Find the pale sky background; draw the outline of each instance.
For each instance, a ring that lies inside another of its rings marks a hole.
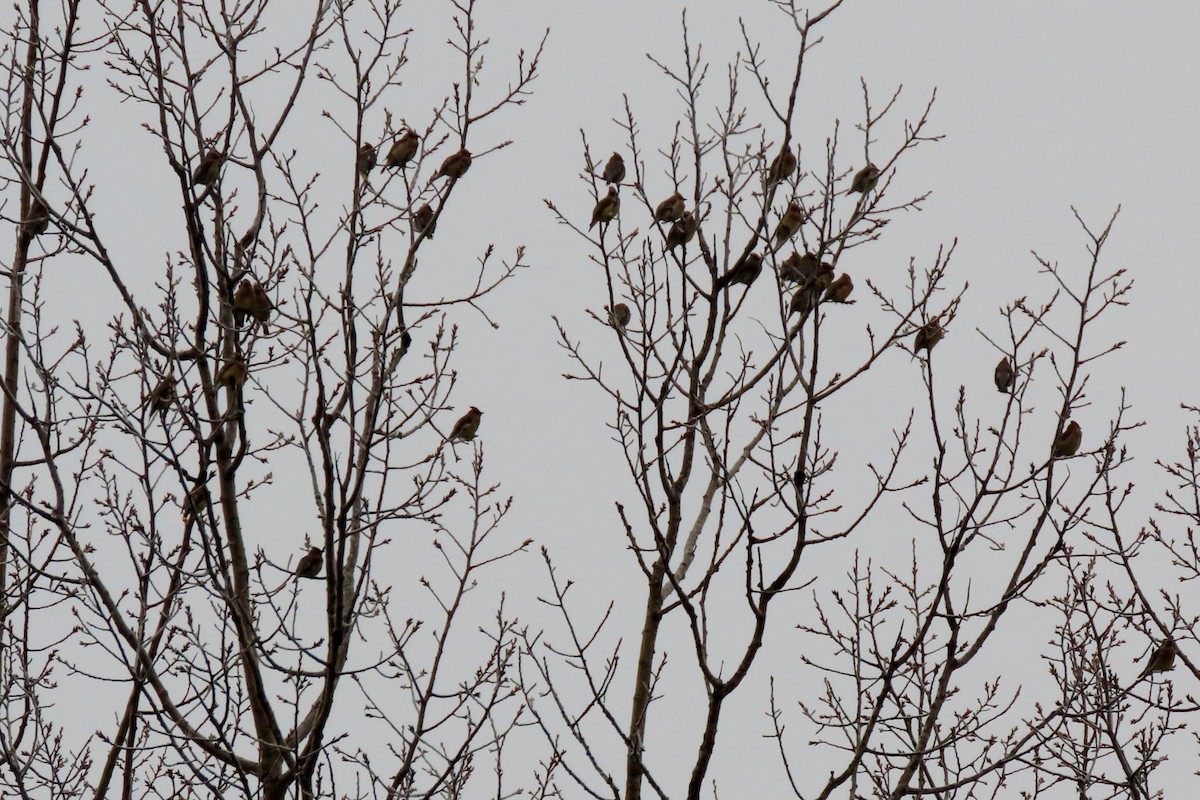
[[[971,283],[957,321],[937,351],[945,412],[963,382],[975,414],[1000,416],[1002,404],[990,381],[997,355],[974,328],[1001,335],[1000,306],[1021,295],[1044,300],[1053,290],[1029,252],[1035,250],[1081,280],[1087,263],[1086,240],[1069,212],[1072,204],[1096,230],[1122,205],[1103,263],[1128,269],[1136,282],[1131,307],[1109,314],[1090,340],[1128,339],[1126,348],[1102,362],[1088,391],[1092,404],[1079,415],[1088,448],[1106,432],[1124,386],[1136,417],[1149,423],[1126,438],[1137,460],[1124,476],[1141,487],[1125,519],[1132,532],[1166,487],[1154,462],[1182,456],[1184,427],[1195,420],[1179,404],[1199,404],[1194,323],[1198,292],[1190,236],[1200,212],[1191,178],[1196,172],[1200,4],[1184,1],[1131,4],[1014,0],[998,3],[849,0],[820,30],[825,42],[810,54],[801,93],[799,135],[810,157],[820,152],[837,119],[842,122],[842,169],[861,164],[861,76],[879,103],[903,84],[899,106],[879,131],[881,153],[895,147],[901,120],[918,118],[931,91],[938,90],[930,130],[947,138],[904,156],[892,183],[895,196],[933,191],[922,212],[899,213],[880,241],[853,252],[854,274],[899,288],[910,258],[927,267],[940,246],[959,239],[948,286]],[[477,315],[463,314],[456,407],[480,406],[488,473],[516,502],[505,529],[513,543],[529,536],[546,545],[583,597],[618,599],[614,638],[637,639],[644,586],[621,532],[612,502],[628,498],[620,451],[608,434],[612,405],[596,388],[559,377],[574,367],[558,345],[552,313],[600,360],[616,363],[617,346],[609,331],[587,316],[607,304],[600,270],[588,261],[589,245],[553,220],[543,197],[586,224],[593,201],[582,180],[581,128],[600,159],[627,144],[612,118],[623,116],[622,93],[628,94],[648,157],[683,110],[669,81],[644,55],[680,63],[680,12],[686,7],[693,42],[701,42],[710,65],[707,111],[724,101],[726,65],[742,48],[735,21],[743,15],[780,87],[790,78],[798,38],[786,19],[767,2],[611,0],[603,4],[539,0],[481,3],[480,28],[492,38],[485,92],[508,82],[518,47],[534,50],[544,28],[552,30],[529,103],[477,128],[479,150],[511,137],[514,146],[475,163],[439,224],[439,236],[422,249],[423,277],[465,275],[489,241],[505,259],[522,243],[531,266],[486,304],[500,328],[492,331]],[[885,448],[923,392],[919,368],[899,349],[879,365],[877,374],[828,413],[847,459],[841,466],[849,482],[864,479],[866,455]],[[729,781],[740,755],[760,758],[765,767],[722,786],[725,797],[780,790],[777,759],[759,737],[766,732],[764,679],[793,669],[792,621],[781,613],[768,637],[768,653],[723,731],[716,778]],[[444,57],[447,3],[415,0],[405,5],[411,27],[432,32],[411,42],[412,105],[390,109],[423,125],[445,86],[423,60]],[[496,574],[484,594],[507,590],[513,610],[539,621],[535,596],[547,590],[539,560],[533,553]],[[351,149],[327,125],[306,123],[314,157],[349,163]],[[855,540],[883,557],[904,557],[912,532],[869,529]],[[64,319],[93,314],[97,294],[82,282],[64,293]],[[1045,375],[1040,431],[1048,441],[1058,404]],[[1184,757],[1167,766],[1184,786],[1195,786],[1194,767]],[[669,194],[661,163],[649,163],[651,197]],[[97,184],[125,175],[127,164],[96,164]],[[141,239],[155,271],[171,243]],[[1025,659],[1007,677],[1044,676],[1045,666]],[[877,312],[863,292],[854,313]],[[850,328],[847,347],[861,346],[861,333]],[[95,126],[119,125],[122,108]],[[928,459],[910,458],[910,472],[919,473]],[[135,205],[143,199],[132,193],[112,202]],[[772,142],[782,134],[763,116]],[[1030,645],[1039,648],[1048,638],[1039,630]],[[756,89],[744,74],[741,86],[748,96]],[[841,578],[849,561],[831,566]],[[290,543],[271,553],[284,559]]]

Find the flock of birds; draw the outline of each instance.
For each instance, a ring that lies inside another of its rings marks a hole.
[[[810,252],[793,254],[780,263],[780,277],[799,286],[789,304],[789,315],[809,313],[819,302],[848,303],[854,286],[847,272],[835,277],[834,268]],[[686,246],[696,235],[702,222],[698,209],[688,210],[684,195],[677,191],[654,207],[653,220],[660,225],[669,224],[664,243],[668,252]],[[233,294],[231,304],[235,325],[240,329],[248,317],[265,330],[275,306],[261,284],[250,278],[242,278]],[[620,215],[619,186],[627,174],[622,155],[613,152],[601,175],[609,190],[595,203],[589,228],[610,223]],[[762,272],[764,256],[751,251],[716,281],[718,291],[738,284],[750,287]],[[384,158],[384,168],[405,169],[420,150],[420,136],[409,128],[393,142]],[[805,208],[793,200],[781,216],[768,243],[776,251],[794,237],[806,220]],[[214,147],[202,157],[192,173],[193,184],[209,188],[217,181],[228,154]],[[163,414],[177,401],[178,380],[166,375],[148,394],[145,401],[152,413]],[[1066,458],[1077,454],[1083,435],[1079,424],[1071,419],[1053,443],[1052,459]],[[34,196],[21,228],[30,239],[46,232],[50,221],[49,210],[40,196]],[[464,147],[445,159],[431,180],[463,178],[472,165],[472,154]],[[477,436],[483,412],[473,406],[453,426],[446,442],[471,441]],[[225,362],[214,379],[215,387],[241,388],[250,369],[242,358]],[[1142,675],[1173,669],[1178,647],[1170,637],[1154,650]],[[767,180],[770,187],[785,180],[797,170],[797,156],[786,146],[768,169]],[[930,352],[946,333],[936,318],[917,329],[912,353]],[[437,214],[427,202],[410,213],[414,237],[433,238]],[[310,547],[292,572],[299,578],[317,578],[324,562],[322,548]],[[856,172],[847,193],[869,194],[876,186],[882,172],[871,163]],[[999,392],[1011,393],[1017,376],[1012,361],[1005,355],[995,367],[994,382]],[[210,504],[207,486],[199,483],[185,499],[185,518],[199,516]],[[356,169],[364,178],[378,165],[377,148],[364,143],[357,152]],[[622,333],[632,320],[629,305],[619,302],[610,311],[609,322]]]
[[[798,285],[788,305],[788,316],[809,314],[819,302],[849,303],[854,286],[849,273],[835,274],[835,268],[808,251],[802,254],[796,250],[778,265],[780,280]],[[698,208],[689,212],[683,194],[677,191],[654,207],[653,219],[658,225],[671,223],[665,237],[666,253],[684,246],[697,234],[701,220]],[[589,230],[617,219],[620,213],[619,187],[626,177],[626,167],[621,153],[613,152],[599,176],[608,186],[606,194],[598,199],[593,209]],[[719,291],[738,283],[749,288],[762,272],[764,255],[751,252],[741,258],[724,274],[717,279],[715,288]],[[807,213],[799,203],[792,201],[779,219],[768,245],[774,253],[795,236],[807,219]],[[1077,422],[1069,420],[1051,447],[1053,460],[1076,455],[1082,441],[1082,430]],[[912,350],[914,358],[923,351],[928,354],[945,336],[945,329],[936,317],[916,329]],[[790,147],[785,146],[766,172],[768,189],[794,174],[799,160]],[[856,172],[846,193],[866,196],[875,189],[882,173],[874,164],[868,164]],[[1009,356],[1003,356],[995,367],[994,378],[997,391],[1010,394],[1015,386],[1016,370]],[[630,307],[622,301],[609,309],[609,323],[622,334],[633,318]]]

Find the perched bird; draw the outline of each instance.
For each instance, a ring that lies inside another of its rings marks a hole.
[[[798,159],[789,146],[786,146],[772,162],[768,171],[768,186],[772,186],[785,180],[793,174],[797,167]]]
[[[842,273],[825,289],[824,300],[839,303],[846,303],[853,290],[853,285],[852,280],[848,273]]]
[[[631,311],[628,305],[624,303],[618,303],[610,309],[609,318],[610,324],[619,331],[624,331],[631,319]]]
[[[1015,373],[1012,361],[1007,356],[1003,356],[995,367],[994,376],[994,381],[998,391],[1005,394],[1010,393],[1013,387],[1015,379]]]
[[[791,202],[781,218],[774,232],[774,239],[777,247],[797,233],[805,220],[805,210],[797,203]]]
[[[249,314],[265,329],[271,313],[274,309],[275,305],[266,292],[261,283],[255,282],[253,288],[253,303]]]
[[[420,136],[414,131],[408,128],[403,135],[392,144],[385,158],[385,167],[403,169],[412,159],[416,154],[419,147]]]
[[[1079,450],[1082,439],[1082,433],[1080,425],[1074,421],[1070,421],[1066,428],[1057,436],[1052,448],[1052,459],[1071,457]]]
[[[875,187],[881,174],[880,170],[872,164],[868,163],[868,165],[858,171],[853,178],[851,187],[846,193],[856,193],[866,194],[872,191]]]
[[[416,237],[423,233],[427,239],[432,239],[436,228],[436,222],[434,218],[434,211],[428,203],[425,203],[414,213],[412,218],[413,232]]]
[[[294,573],[297,577],[311,579],[316,578],[320,572],[323,564],[323,552],[321,548],[314,547],[310,547],[308,551],[299,561],[294,569]]]
[[[655,222],[672,222],[677,220],[683,215],[686,210],[686,204],[682,194],[677,191],[658,205],[655,210],[654,215]]]
[[[50,218],[48,209],[41,199],[35,196],[31,200],[27,214],[22,223],[25,232],[31,239],[44,233],[48,229]]]
[[[146,397],[145,401],[152,413],[165,412],[177,400],[177,380],[171,376],[165,376],[153,388]]]
[[[435,179],[446,176],[452,180],[460,179],[469,169],[472,163],[471,152],[464,148],[446,158],[433,177]]]
[[[197,185],[210,186],[218,177],[226,155],[223,151],[214,148],[203,156],[195,168],[192,177],[193,183]]]
[[[820,295],[819,293],[808,287],[799,287],[793,295],[788,308],[788,316],[799,314],[803,316],[807,315],[812,309]]]
[[[761,273],[763,259],[761,255],[752,252],[738,262],[718,280],[718,288],[730,286],[735,283],[745,284],[749,288]]]
[[[812,289],[818,294],[827,290],[833,285],[834,281],[835,270],[831,264],[824,262],[819,265],[816,270],[809,278],[807,283],[808,287]]]
[[[241,328],[246,317],[255,306],[254,289],[254,282],[246,277],[239,282],[234,294],[232,304],[234,315],[235,326]]]
[[[914,358],[919,351],[924,350],[930,352],[936,344],[944,338],[945,332],[936,319],[928,322],[916,331],[913,348],[913,354]]]
[[[377,154],[375,146],[366,142],[359,148],[356,159],[356,167],[359,174],[366,177],[377,164]]]
[[[618,189],[614,186],[610,186],[607,195],[599,199],[595,205],[590,225],[589,230],[598,223],[608,223],[619,215],[620,200],[618,194]]]
[[[205,483],[197,483],[188,493],[184,502],[184,519],[199,517],[208,509],[211,503],[209,491]]]
[[[779,275],[782,280],[797,283],[804,283],[814,274],[819,265],[817,257],[809,251],[802,256],[794,250],[792,254],[779,266]]]
[[[231,388],[239,388],[244,384],[248,374],[248,365],[243,359],[237,358],[224,364],[218,372],[214,380],[214,387],[218,388],[227,385]]]
[[[458,420],[452,429],[450,434],[447,438],[452,442],[458,440],[468,441],[474,439],[477,433],[481,420],[482,412],[477,408],[472,406],[469,411]]]
[[[698,229],[699,220],[692,212],[684,212],[680,218],[673,223],[667,234],[666,245],[668,250],[684,245],[694,237]]]
[[[606,164],[602,174],[602,178],[606,183],[613,184],[619,184],[624,178],[626,174],[626,168],[622,157],[619,153],[614,152]]]
[[[1139,679],[1151,674],[1174,670],[1176,658],[1180,651],[1173,637],[1169,636],[1160,643],[1151,653],[1145,667],[1140,675]]]

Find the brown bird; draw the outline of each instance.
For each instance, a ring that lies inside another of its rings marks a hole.
[[[802,257],[795,251],[780,265],[779,275],[782,280],[798,283],[804,283],[814,274],[819,264],[817,257],[810,252],[806,252]]]
[[[423,233],[427,239],[432,239],[436,228],[436,222],[434,212],[429,204],[425,203],[414,213],[412,218],[413,232],[416,237]]]
[[[729,286],[735,283],[743,284],[749,288],[761,273],[763,259],[761,255],[752,252],[733,266],[725,275],[718,279],[717,289]]]
[[[845,194],[858,192],[865,195],[874,189],[881,174],[880,170],[872,164],[868,163],[868,165],[858,171],[853,178],[851,187]]]
[[[606,164],[602,174],[602,178],[606,183],[613,184],[619,184],[624,178],[626,174],[626,169],[623,159],[619,153],[614,152]]]
[[[682,194],[677,191],[658,205],[655,210],[654,215],[655,222],[672,222],[677,220],[683,215],[686,210],[686,204]]]
[[[145,398],[145,402],[149,407],[151,413],[165,412],[177,400],[177,380],[171,376],[165,376],[157,383]]]
[[[1014,385],[1015,377],[1015,373],[1012,361],[1007,356],[1003,356],[995,367],[994,374],[994,381],[998,391],[1005,394],[1010,393]]]
[[[785,180],[793,174],[797,167],[798,159],[789,146],[786,146],[772,162],[768,171],[768,186],[772,186]]]
[[[467,441],[475,439],[481,420],[482,412],[477,408],[472,406],[469,411],[458,420],[452,429],[448,439],[451,442],[459,440]]]
[[[234,315],[235,326],[241,328],[246,317],[255,306],[254,281],[244,277],[239,283],[234,293],[232,304]]]
[[[1138,679],[1143,678],[1150,674],[1174,670],[1175,662],[1180,651],[1173,637],[1169,636],[1156,647],[1150,655],[1146,665]]]
[[[833,285],[835,272],[832,265],[826,262],[819,265],[814,273],[809,277],[808,286],[819,294],[827,290]]]
[[[825,289],[824,300],[839,303],[846,303],[854,288],[851,277],[846,273],[842,273]]]
[[[248,375],[248,365],[243,359],[238,358],[234,360],[226,362],[219,370],[214,380],[214,388],[220,388],[226,385],[232,388],[240,388],[245,382]]]
[[[797,203],[791,202],[785,213],[781,218],[774,232],[774,239],[777,247],[797,233],[805,220],[805,210]]]
[[[50,218],[48,209],[41,199],[35,196],[31,199],[27,215],[22,223],[25,232],[31,238],[41,235],[48,229]]]
[[[464,176],[472,164],[472,154],[464,148],[446,158],[432,178],[447,177],[452,180],[456,180]]]
[[[788,311],[789,317],[795,314],[806,315],[810,312],[820,295],[819,293],[808,287],[801,287],[796,290],[789,304]]]
[[[674,222],[668,232],[666,244],[668,250],[684,245],[694,237],[698,229],[699,219],[692,212],[684,212],[680,219]]]
[[[377,164],[377,154],[375,146],[366,142],[359,148],[356,159],[356,167],[359,174],[365,178]]]
[[[199,517],[209,508],[211,503],[209,491],[205,483],[197,483],[188,493],[184,502],[184,519]]]
[[[308,551],[299,561],[294,569],[294,573],[298,578],[316,579],[323,565],[323,552],[321,548],[314,547],[310,547]]]
[[[255,282],[253,289],[253,305],[250,311],[250,314],[261,326],[265,331],[271,312],[275,309],[275,304],[271,300],[260,283]]]
[[[922,350],[930,352],[936,344],[944,338],[945,332],[936,319],[928,322],[916,331],[913,348],[913,357],[915,358],[917,353]]]
[[[218,177],[226,155],[223,151],[214,148],[205,154],[201,159],[194,170],[192,177],[193,183],[197,185],[210,186]]]
[[[624,303],[618,303],[610,309],[609,318],[610,324],[619,331],[624,331],[631,320],[631,311],[628,305]]]
[[[412,159],[418,151],[420,138],[415,131],[408,129],[403,135],[392,144],[385,158],[385,167],[403,169]]]
[[[619,215],[620,200],[616,186],[610,186],[607,195],[599,199],[595,205],[590,225],[589,230],[598,223],[608,223]]]
[[[1070,421],[1066,428],[1059,434],[1052,447],[1052,459],[1072,457],[1079,450],[1082,439],[1082,433],[1080,425],[1074,421]]]

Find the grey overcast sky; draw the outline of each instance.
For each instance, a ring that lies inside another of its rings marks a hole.
[[[946,136],[904,157],[892,179],[897,196],[932,192],[921,211],[897,214],[881,241],[854,251],[849,270],[895,290],[903,285],[909,260],[928,267],[939,248],[958,239],[949,286],[971,285],[955,324],[937,351],[946,411],[963,383],[975,414],[1002,413],[990,376],[998,355],[975,329],[1002,336],[999,307],[1022,295],[1045,300],[1054,289],[1031,255],[1033,249],[1081,280],[1087,260],[1086,240],[1071,215],[1071,205],[1097,230],[1122,206],[1104,263],[1127,268],[1136,282],[1131,306],[1110,316],[1092,341],[1127,339],[1129,344],[1102,364],[1089,390],[1091,405],[1078,416],[1093,443],[1105,434],[1125,386],[1134,416],[1149,423],[1128,437],[1137,458],[1129,478],[1146,487],[1129,508],[1134,529],[1165,487],[1153,460],[1179,457],[1184,426],[1194,421],[1179,404],[1200,404],[1195,314],[1199,294],[1192,240],[1197,218],[1195,138],[1200,115],[1200,2],[1101,3],[1077,1],[848,0],[821,30],[823,41],[810,56],[801,93],[798,135],[807,152],[823,160],[825,142],[840,120],[840,169],[861,166],[862,78],[879,104],[903,85],[897,109],[878,131],[880,152],[891,152],[900,139],[900,120],[917,118],[936,88],[930,131]],[[509,79],[516,47],[535,48],[544,29],[551,29],[540,76],[526,105],[478,128],[480,150],[511,137],[515,144],[476,163],[423,255],[423,280],[464,276],[489,241],[505,259],[522,243],[531,266],[487,303],[495,331],[478,316],[464,316],[456,405],[484,409],[482,435],[489,473],[517,503],[506,527],[514,542],[528,535],[547,545],[586,598],[617,598],[618,635],[636,638],[643,587],[612,506],[625,493],[621,451],[610,439],[611,402],[593,388],[560,377],[574,368],[558,343],[553,315],[602,362],[617,358],[612,333],[589,317],[608,302],[586,242],[554,220],[543,197],[586,225],[594,201],[582,180],[581,128],[599,160],[628,146],[618,125],[625,95],[640,125],[651,197],[666,196],[671,187],[655,154],[683,110],[672,85],[645,54],[675,66],[681,61],[681,14],[710,65],[707,110],[724,100],[726,67],[743,49],[736,23],[741,16],[780,86],[789,79],[797,41],[785,17],[765,0],[679,2],[674,0],[502,0],[481,4],[480,26],[493,40],[487,72],[493,89]],[[840,442],[847,484],[865,480],[868,455],[885,448],[923,394],[920,368],[898,349],[878,367],[885,377],[826,412],[855,432]],[[737,772],[741,756],[763,758],[765,677],[794,669],[787,622],[780,620],[778,644],[740,708],[716,774],[728,797],[782,789],[776,763]],[[447,4],[439,0],[412,0],[404,6],[414,28],[411,106],[389,110],[422,125],[444,89],[421,60],[444,58]],[[533,554],[496,581],[536,619],[534,597],[546,587]],[[858,544],[902,560],[913,535],[898,519],[895,530],[870,530]],[[344,165],[351,150],[331,128],[313,124],[312,152]],[[110,314],[82,282],[63,296],[64,317]],[[1050,437],[1058,402],[1048,384],[1032,396],[1044,411],[1030,436]],[[1181,785],[1195,786],[1194,764],[1168,764]],[[170,243],[141,239],[155,270]],[[1014,682],[1044,676],[1043,665],[1016,659],[1031,675],[1009,674]],[[96,181],[122,175],[125,165],[96,164]],[[847,327],[846,352],[862,350],[862,328]],[[865,296],[849,311],[887,319]],[[763,115],[766,140],[778,142],[782,132]],[[1037,629],[1029,646],[1040,647],[1050,632]],[[478,223],[452,236],[456,218]],[[684,731],[697,709],[679,708]],[[95,123],[119,128],[116,113]],[[132,192],[113,207],[141,202]],[[311,525],[303,512],[294,525]]]

